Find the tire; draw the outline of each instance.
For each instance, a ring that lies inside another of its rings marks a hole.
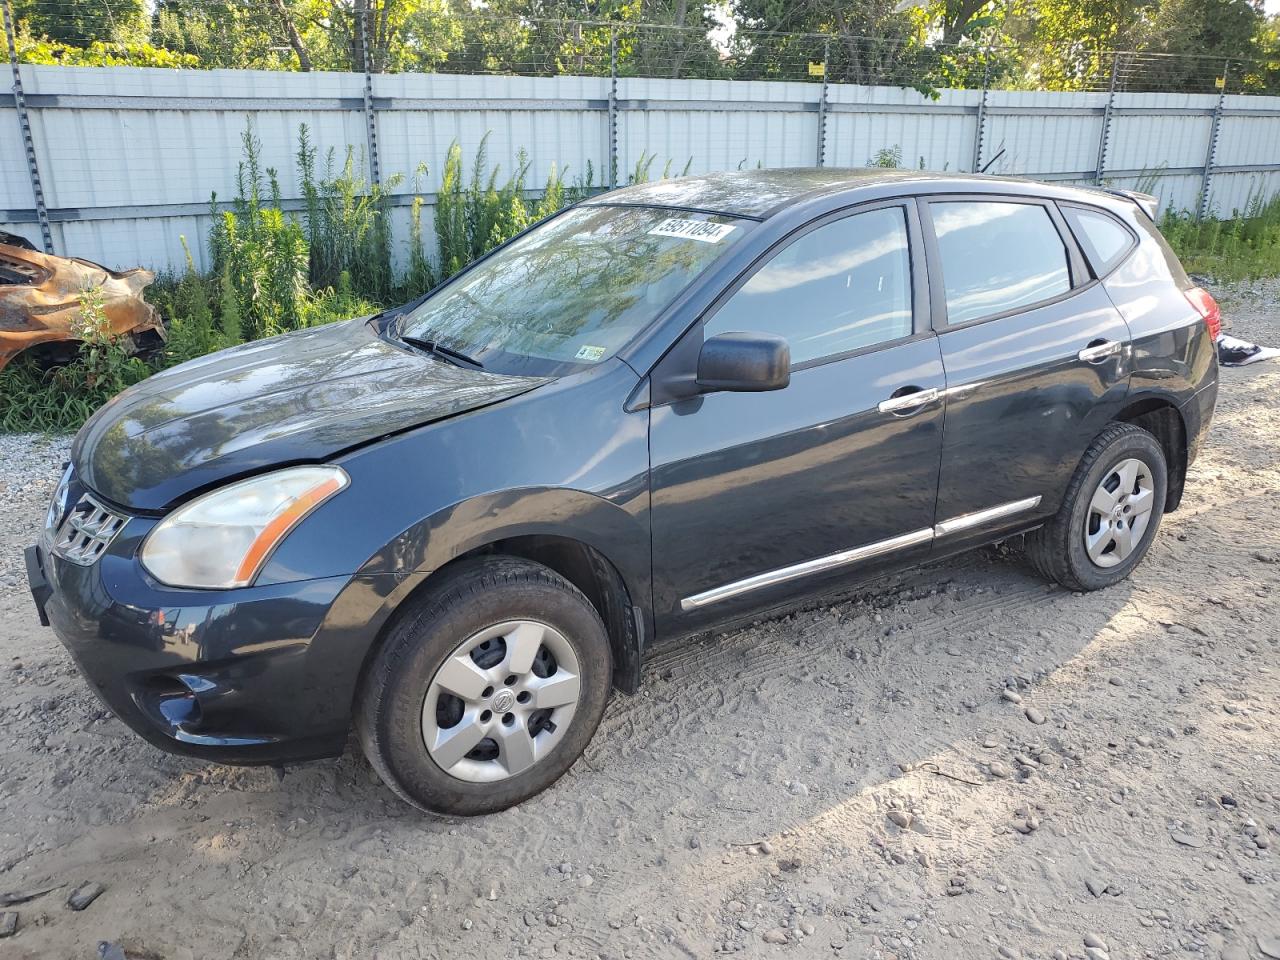
[[[365,755],[384,782],[403,799],[426,812],[470,816],[500,811],[534,796],[559,779],[585,750],[599,723],[610,692],[612,665],[607,632],[595,608],[578,589],[548,567],[518,558],[491,556],[462,562],[437,585],[411,601],[395,621],[361,682],[354,722]],[[576,677],[576,701],[565,703],[571,695]]]
[[[1074,474],[1058,513],[1046,524],[1026,536],[1026,555],[1039,573],[1071,590],[1085,592],[1106,588],[1126,578],[1147,553],[1163,516],[1168,480],[1167,464],[1161,444],[1152,434],[1135,425],[1118,423],[1109,425],[1089,446]],[[1115,504],[1110,509],[1110,529],[1104,529],[1102,507],[1109,507],[1108,498]],[[1130,491],[1123,487],[1134,463],[1138,465]],[[1149,511],[1140,509],[1149,500]]]

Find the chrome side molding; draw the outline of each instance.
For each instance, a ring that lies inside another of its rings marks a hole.
[[[1000,519],[1037,508],[1041,501],[1042,497],[1038,495],[1033,497],[1001,504],[979,511],[969,513],[949,519],[935,525],[934,530],[935,537],[942,537],[967,530]]]
[[[966,530],[1003,518],[1034,509],[1041,503],[1039,495],[951,518],[930,528],[925,528],[836,553],[769,571],[723,585],[682,599],[681,610],[688,612],[750,592],[814,574],[828,571],[910,547],[930,543],[935,539]]]
[[[909,533],[763,573],[737,581],[685,598],[681,602],[681,608],[686,611],[695,610],[752,591],[813,574],[830,570],[912,546],[930,542],[933,538],[933,529],[925,528]]]

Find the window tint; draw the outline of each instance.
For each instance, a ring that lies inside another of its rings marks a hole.
[[[1064,212],[1076,238],[1085,252],[1097,275],[1102,276],[1123,257],[1133,245],[1132,234],[1106,214],[1074,208],[1064,208]]]
[[[839,354],[909,335],[912,330],[910,275],[907,226],[903,207],[891,207],[849,216],[812,230],[789,244],[759,270],[709,319],[704,328],[705,337],[732,331],[771,333],[784,337],[789,343],[793,365]]]
[[[1067,253],[1057,229],[1045,208],[1041,205],[999,201],[949,201],[930,204],[941,261],[949,323],[953,324],[1007,311],[1064,293],[1070,289]]]

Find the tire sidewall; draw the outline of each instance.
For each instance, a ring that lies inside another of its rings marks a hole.
[[[1168,484],[1167,464],[1160,443],[1145,431],[1133,431],[1115,440],[1091,466],[1077,491],[1069,516],[1067,531],[1067,558],[1072,574],[1090,590],[1103,588],[1124,579],[1143,559],[1156,535],[1163,516]],[[1100,567],[1089,558],[1084,541],[1083,532],[1093,495],[1102,481],[1120,461],[1131,458],[1141,460],[1151,472],[1154,490],[1154,501],[1151,518],[1139,543],[1126,560],[1112,567]]]
[[[493,812],[514,805],[548,787],[568,770],[592,739],[610,692],[612,670],[608,638],[602,622],[583,594],[544,567],[546,577],[513,579],[480,591],[465,590],[466,581],[458,578],[440,595],[395,628],[384,652],[397,660],[393,670],[386,671],[373,718],[382,759],[398,791],[416,805],[438,813],[472,815]],[[576,653],[580,669],[581,693],[569,730],[551,752],[524,772],[499,782],[479,783],[460,780],[441,769],[427,751],[422,732],[422,710],[431,680],[442,663],[469,637],[489,626],[518,618],[543,622],[559,631]]]

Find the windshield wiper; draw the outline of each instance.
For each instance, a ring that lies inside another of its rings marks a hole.
[[[402,342],[412,347],[432,354],[456,366],[468,367],[476,369],[484,369],[482,362],[462,352],[444,345],[437,340],[409,335],[401,335],[398,339]]]

